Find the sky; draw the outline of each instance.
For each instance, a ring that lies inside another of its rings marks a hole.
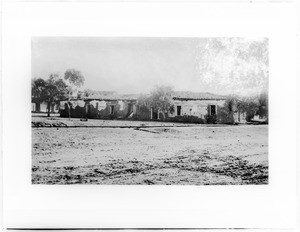
[[[169,37],[165,38],[153,37],[56,37],[32,37],[32,78],[42,78],[47,79],[51,73],[59,73],[63,79],[65,70],[73,68],[80,71],[85,78],[85,83],[82,89],[90,89],[102,91],[115,91],[122,94],[129,93],[135,94],[148,93],[157,85],[168,85],[179,91],[207,92],[224,95],[230,94],[251,95],[268,91],[268,38],[179,38]]]

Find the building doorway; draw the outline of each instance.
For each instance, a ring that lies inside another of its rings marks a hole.
[[[210,105],[210,114],[211,116],[216,115],[216,105]]]
[[[177,106],[177,116],[180,116],[181,114],[181,106]]]
[[[110,114],[113,115],[114,113],[114,105],[111,105],[110,108]]]

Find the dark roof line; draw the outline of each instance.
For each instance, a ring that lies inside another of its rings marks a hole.
[[[184,101],[195,100],[225,100],[225,97],[208,98],[189,98],[177,97],[173,97],[173,100],[180,100]]]
[[[69,99],[72,101],[80,100],[87,101],[97,100],[98,101],[135,101],[138,99],[131,99],[117,98],[113,99],[105,98],[83,98],[79,99],[75,98],[73,99]]]

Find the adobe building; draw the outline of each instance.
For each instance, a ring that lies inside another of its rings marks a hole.
[[[208,93],[199,93],[180,91],[176,91],[173,96],[174,112],[169,114],[169,117],[182,116],[194,116],[205,120],[205,116],[208,115],[212,116],[217,114],[219,107],[223,107],[225,102],[226,97],[222,96]]]
[[[172,111],[168,112],[163,112],[159,110],[156,110],[146,105],[137,104],[139,95],[135,94],[117,94],[116,92],[106,91],[98,91],[83,98],[77,98],[61,101],[59,105],[51,104],[51,113],[59,113],[61,117],[83,118],[100,119],[123,119],[146,120],[166,120],[183,116],[193,116],[197,118],[202,119],[206,122],[207,116],[217,116],[220,109],[225,103],[226,97],[209,93],[199,93],[184,91],[175,91],[172,96]],[[47,106],[44,102],[40,104],[32,103],[32,112],[47,112]],[[234,122],[241,123],[246,122],[245,115],[238,112],[233,112]]]
[[[134,95],[121,95],[115,93],[111,94],[103,94],[91,95],[82,99],[72,99],[69,101],[60,101],[60,116],[63,117],[84,118],[101,119],[124,119],[133,117],[136,112],[136,107],[137,97]]]
[[[31,112],[38,113],[47,113],[48,111],[48,103],[46,102],[32,102],[31,105]],[[57,113],[55,114],[59,113],[59,104],[53,103],[51,103],[50,106],[50,113]]]

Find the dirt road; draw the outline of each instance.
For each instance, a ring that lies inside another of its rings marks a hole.
[[[62,128],[32,128],[32,183],[37,184],[150,184],[173,185],[177,184],[184,185],[244,184],[268,184],[268,125],[252,126],[241,126],[209,127],[200,125],[184,127],[165,127],[161,124],[161,127],[139,128],[70,128],[66,127]],[[106,125],[120,123],[117,121],[105,121]],[[132,122],[122,122],[127,124]]]

